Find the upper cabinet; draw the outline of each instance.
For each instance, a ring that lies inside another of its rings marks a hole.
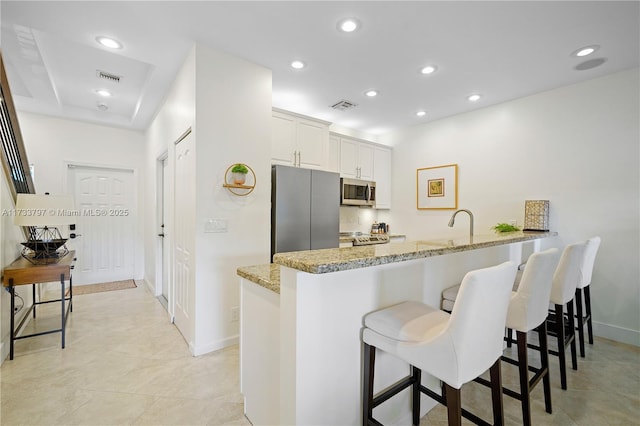
[[[374,158],[374,145],[346,137],[340,137],[340,176],[366,180],[373,180]]]
[[[374,177],[373,179],[376,183],[376,209],[391,209],[391,149],[389,148],[379,146],[375,146],[374,151]]]
[[[327,169],[327,159],[329,151],[329,123],[304,117],[296,114],[274,109],[272,113],[272,163],[315,169]]]
[[[334,134],[330,134],[330,141],[335,144],[339,144],[339,169],[341,177],[348,177],[357,179],[368,180],[376,182],[376,209],[391,209],[391,148],[360,140],[350,137]]]
[[[327,171],[335,172],[340,173],[340,137],[334,134],[330,134],[329,138],[328,153]]]

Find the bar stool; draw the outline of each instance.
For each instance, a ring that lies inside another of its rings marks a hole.
[[[505,327],[515,330],[517,335],[517,361],[503,356],[501,360],[519,367],[520,389],[520,394],[506,388],[502,389],[504,393],[521,401],[523,425],[531,425],[531,413],[530,392],[542,379],[546,413],[552,413],[546,321],[553,277],[558,261],[558,249],[553,248],[545,251],[532,254],[525,267],[517,291],[512,294]],[[527,333],[536,329],[539,339],[539,347],[541,363],[540,368],[529,367],[527,347]],[[534,375],[530,380],[528,371],[533,371]]]
[[[365,315],[362,338],[364,343],[363,386],[363,425],[381,424],[373,418],[373,408],[410,386],[412,387],[412,403],[413,425],[419,425],[421,392],[447,407],[449,425],[461,425],[461,415],[479,424],[487,423],[461,407],[460,388],[489,369],[491,377],[494,425],[503,425],[503,414],[500,357],[502,353],[503,333],[516,266],[513,262],[506,262],[500,265],[468,272],[462,282],[458,300],[451,314],[415,301],[405,302]],[[373,391],[376,347],[411,364],[411,374],[375,397]],[[443,381],[444,395],[440,395],[420,384],[422,370]]]
[[[587,324],[589,344],[593,344],[593,334],[591,310],[591,305],[590,286],[596,256],[601,242],[601,238],[597,236],[587,240],[587,245],[582,275],[582,279],[578,284],[576,289],[575,298],[577,326],[579,340],[580,356],[584,358],[585,353],[584,325]],[[583,292],[584,294],[584,306],[583,303]]]
[[[558,263],[558,249],[553,248],[545,251],[532,254],[523,269],[519,269],[517,274],[521,279],[516,278],[517,290],[512,293],[506,321],[506,326],[510,332],[507,341],[511,341],[511,330],[516,330],[517,336],[517,361],[503,356],[501,360],[519,367],[520,394],[508,388],[502,388],[505,394],[521,401],[523,425],[531,425],[530,392],[542,379],[546,412],[551,413],[552,409],[550,383],[546,321],[554,272]],[[527,332],[536,330],[539,337],[539,347],[541,362],[540,368],[529,366],[527,348]],[[447,293],[446,300],[453,304],[457,296],[460,286],[454,286],[443,291],[443,297]],[[490,385],[487,381],[478,377],[476,381],[485,385]],[[534,372],[534,376],[529,380],[529,371]]]
[[[559,357],[561,380],[561,386],[563,390],[567,390],[565,347],[571,345],[572,369],[577,370],[577,356],[575,336],[573,301],[578,283],[582,280],[587,241],[567,245],[564,249],[557,268],[554,274],[550,298],[550,302],[555,308],[548,313],[547,322],[553,325],[552,331],[556,334],[558,345],[558,351],[549,350],[549,353]],[[567,306],[568,326],[565,328],[564,307]]]

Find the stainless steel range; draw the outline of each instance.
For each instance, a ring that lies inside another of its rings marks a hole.
[[[369,245],[376,244],[380,244],[389,243],[390,239],[387,234],[367,234],[359,232],[341,232],[340,235],[342,237],[349,237],[353,238],[352,242],[354,247],[355,246]]]

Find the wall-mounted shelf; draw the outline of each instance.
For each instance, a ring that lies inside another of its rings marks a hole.
[[[256,177],[254,172],[252,168],[246,164],[240,163],[234,163],[226,170],[225,175],[223,187],[228,189],[232,194],[240,196],[245,196],[249,194],[254,190],[256,183]],[[231,171],[236,164],[242,164],[250,171],[246,174],[246,178],[244,183],[234,183],[233,173]]]

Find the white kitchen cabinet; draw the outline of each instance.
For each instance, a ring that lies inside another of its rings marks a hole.
[[[391,209],[391,149],[389,148],[378,146],[374,146],[374,168],[373,179],[376,183],[376,209]]]
[[[272,163],[315,169],[326,169],[329,143],[329,123],[304,117],[296,114],[274,109],[272,113]]]
[[[340,137],[340,176],[366,180],[373,180],[374,160],[374,145],[370,144],[346,137]]]
[[[330,135],[329,138],[328,152],[327,171],[336,172],[340,173],[340,137],[336,135]]]

